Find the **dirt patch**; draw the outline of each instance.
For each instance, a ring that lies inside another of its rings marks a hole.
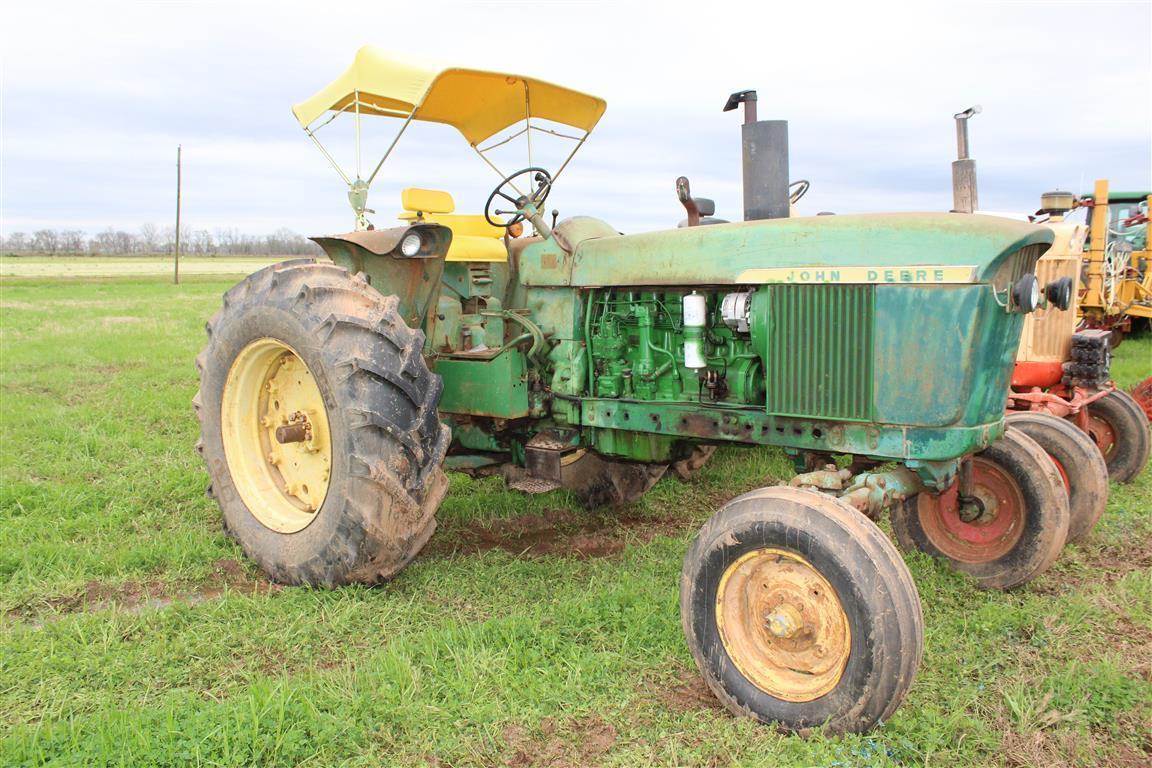
[[[231,558],[215,561],[213,575],[200,584],[173,584],[156,581],[127,581],[114,585],[91,580],[77,593],[50,597],[9,610],[6,615],[12,619],[41,625],[62,616],[84,611],[93,612],[116,607],[124,611],[131,612],[162,608],[175,603],[197,604],[217,600],[227,592],[237,592],[243,594],[263,594],[283,589],[280,585],[252,578],[243,564]]]
[[[1036,730],[1026,733],[1007,731],[1001,743],[1000,750],[1006,765],[1012,768],[1073,768],[1084,765],[1106,765],[1112,768],[1152,768],[1152,754],[1124,742],[1115,743],[1115,739],[1107,734],[1092,733],[1086,740],[1082,734],[1071,731]],[[1115,744],[1115,749],[1110,748],[1110,744]]]
[[[1033,587],[1038,593],[1049,595],[1062,595],[1073,589],[1091,585],[1102,585],[1111,586],[1132,572],[1141,571],[1145,572],[1152,571],[1152,547],[1144,533],[1140,532],[1105,544],[1098,544],[1090,540],[1081,548],[1074,563],[1055,569],[1050,577],[1038,580]]]
[[[92,373],[102,377],[112,377],[129,370],[139,369],[144,367],[144,363],[137,361],[132,361],[113,364],[106,364],[94,366],[86,369]]]
[[[274,649],[262,648],[257,651],[257,663],[258,667],[263,674],[270,677],[281,675],[290,667],[290,660],[288,655],[282,651]]]
[[[603,761],[617,744],[619,737],[617,726],[598,715],[568,720],[545,718],[534,729],[512,724],[503,733],[505,745],[500,764],[519,768],[564,768],[594,765]],[[695,670],[675,663],[671,674],[643,681],[638,687],[639,703],[627,717],[629,724],[646,721],[645,715],[639,711],[655,707],[679,713],[698,712],[725,713],[724,709]]]
[[[646,517],[635,515],[604,515],[592,512],[582,513],[557,508],[546,512],[490,522],[473,522],[432,540],[424,555],[433,557],[460,554],[474,554],[494,550],[501,550],[518,557],[572,556],[583,559],[609,557],[620,553],[629,542],[647,542],[660,535],[677,535],[691,528],[691,522],[668,517]]]
[[[1135,748],[1126,744],[1120,744],[1115,752],[1110,758],[1110,765],[1114,768],[1152,768],[1152,754]]]
[[[502,764],[519,768],[563,768],[593,765],[610,752],[618,739],[615,727],[598,716],[592,716],[560,723],[551,718],[544,718],[535,733],[515,724],[505,729],[503,734],[506,747],[506,756]]]
[[[1135,571],[1152,571],[1152,548],[1145,539],[1141,536],[1128,538],[1122,546],[1113,547],[1094,553],[1086,562],[1088,573],[1092,575],[1092,581],[1098,581],[1097,575],[1112,583]]]
[[[1009,717],[1005,702],[1001,699],[996,706],[997,711],[990,724],[993,729],[1004,733],[999,750],[1004,765],[1010,768],[1072,768],[1085,765],[1105,765],[1117,768],[1152,768],[1152,724],[1144,713],[1124,712],[1115,720],[1120,739],[1112,728],[1093,727],[1086,730],[1074,726],[1082,713],[1076,711],[1057,711],[1049,707],[1049,698],[1045,697],[1038,702],[1032,711],[1026,713],[1024,724]]]
[[[723,712],[724,707],[712,692],[701,675],[696,670],[682,669],[671,682],[649,683],[645,686],[649,695],[658,700],[662,706],[674,712],[680,713],[707,710]]]
[[[1082,747],[1073,733],[1051,733],[1039,730],[1024,734],[1008,731],[1002,741],[1000,749],[1006,764],[1012,768],[1035,768],[1040,765],[1049,768],[1070,768],[1078,764],[1077,753]]]
[[[1152,683],[1152,629],[1133,619],[1126,610],[1111,599],[1112,595],[1105,592],[1093,596],[1093,601],[1104,611],[1116,617],[1116,623],[1104,629],[1108,639],[1107,643],[1099,649],[1102,655],[1118,652],[1134,674],[1146,682]]]
[[[660,709],[678,714],[710,712],[727,715],[723,704],[718,700],[696,668],[676,660],[670,660],[658,671],[646,675],[637,683],[636,698],[640,704],[635,710]]]

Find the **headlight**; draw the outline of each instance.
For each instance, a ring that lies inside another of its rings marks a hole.
[[[1039,285],[1035,275],[1027,274],[1020,278],[1012,287],[1012,298],[1015,309],[1021,313],[1029,313],[1036,309],[1039,303],[1040,295]]]
[[[1063,277],[1049,283],[1045,288],[1045,295],[1049,303],[1060,310],[1067,310],[1071,306],[1072,300],[1072,291],[1073,283],[1071,278],[1067,277]]]
[[[400,250],[403,256],[408,257],[414,257],[419,253],[423,245],[423,241],[419,233],[409,233],[403,237],[400,246]]]

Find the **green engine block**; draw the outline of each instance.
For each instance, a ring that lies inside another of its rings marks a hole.
[[[704,403],[755,404],[764,402],[764,381],[761,361],[753,350],[750,333],[737,334],[724,323],[720,316],[721,293],[703,294],[709,320],[698,332],[706,363],[704,368],[689,368],[686,364],[685,345],[698,329],[684,325],[682,307],[686,292],[622,291],[603,290],[593,294],[589,304],[592,317],[590,343],[593,365],[591,390],[596,397],[633,399],[649,401],[684,401]]]

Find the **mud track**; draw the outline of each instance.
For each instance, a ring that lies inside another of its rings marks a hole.
[[[115,586],[93,580],[88,582],[80,593],[46,597],[9,610],[6,615],[8,619],[38,626],[78,612],[95,612],[114,608],[130,613],[163,608],[176,603],[183,603],[193,605],[220,599],[226,592],[245,594],[265,594],[281,590],[283,586],[260,579],[253,579],[245,565],[234,559],[223,559],[215,562],[212,577],[196,585],[130,580]]]
[[[421,556],[427,558],[476,554],[498,549],[518,557],[570,556],[582,559],[609,557],[621,553],[628,543],[646,543],[662,535],[680,535],[694,527],[690,520],[665,516],[648,517],[631,514],[600,514],[558,509],[543,513],[487,522],[472,522],[455,529],[443,531],[433,538]]]
[[[593,513],[556,509],[537,515],[528,515],[485,523],[473,522],[454,529],[441,529],[418,557],[425,559],[473,555],[495,550],[526,558],[568,556],[584,559],[610,557],[621,553],[627,544],[646,543],[661,535],[680,535],[694,527],[691,521],[677,518]],[[220,599],[227,592],[243,594],[265,594],[280,591],[284,586],[260,578],[254,567],[233,559],[215,561],[212,576],[198,584],[131,580],[118,584],[90,581],[79,592],[40,598],[7,611],[5,615],[8,620],[39,626],[75,613],[104,611],[113,608],[131,613],[164,608],[176,603],[195,605]]]

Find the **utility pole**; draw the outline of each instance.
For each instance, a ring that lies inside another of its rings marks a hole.
[[[180,238],[181,234],[180,227],[181,203],[181,160],[182,146],[178,144],[177,157],[177,181],[176,202],[175,247],[174,280],[174,284],[179,284]]]

